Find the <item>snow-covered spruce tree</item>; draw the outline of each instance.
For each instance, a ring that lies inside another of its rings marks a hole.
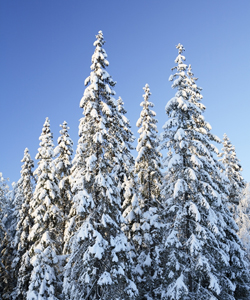
[[[161,168],[161,154],[157,149],[158,145],[157,138],[157,126],[156,113],[150,108],[154,106],[149,100],[151,93],[147,83],[144,88],[145,94],[143,95],[144,101],[141,102],[142,110],[136,126],[140,127],[138,131],[140,135],[136,149],[138,153],[135,163],[135,172],[138,176],[138,195],[140,209],[139,224],[134,223],[131,229],[136,252],[135,265],[135,271],[137,284],[140,294],[139,299],[156,299],[157,297],[153,291],[157,288],[159,265],[159,255],[161,240],[161,232],[160,211],[161,207],[160,196],[160,188],[162,179]]]
[[[14,286],[16,286],[17,274],[18,269],[17,264],[18,260],[20,264],[20,254],[18,249],[18,245],[20,241],[20,237],[22,233],[18,225],[20,221],[20,214],[22,206],[24,202],[23,179],[21,175],[21,177],[17,182],[12,184],[13,188],[13,189],[9,194],[10,201],[12,204],[12,211],[10,216],[8,217],[9,221],[9,229],[8,227],[9,236],[11,239],[11,243],[7,244],[9,245],[7,246],[12,248],[11,252],[12,252],[10,265],[11,263],[11,269],[13,272],[13,276]],[[12,297],[14,297],[13,294]]]
[[[224,200],[225,209],[224,220],[227,226],[225,228],[226,240],[229,247],[229,260],[230,268],[227,268],[224,270],[226,275],[233,283],[235,287],[234,295],[235,299],[247,299],[250,292],[249,287],[249,283],[250,281],[249,276],[248,263],[246,258],[246,254],[242,249],[242,245],[238,235],[236,233],[238,229],[234,221],[228,213],[228,197],[230,200],[230,195],[235,194],[230,192],[230,186],[226,187],[230,181],[226,175],[222,174],[221,175],[222,186],[227,193],[226,202]],[[200,92],[202,88],[198,88],[195,82],[198,78],[194,78],[192,73],[191,66],[189,66],[187,74],[188,74],[188,82],[190,94],[190,101],[196,104],[200,109],[203,105],[196,100],[202,99]],[[231,160],[234,161],[239,167],[234,169],[238,169],[238,173],[234,174],[234,178],[238,177],[238,183],[241,181],[243,184],[243,179],[241,176],[240,171],[241,167],[235,153],[234,147],[233,147],[232,151],[234,154],[231,156],[235,158]],[[201,118],[193,118],[197,124],[200,124],[200,119],[202,120],[203,116],[201,114]],[[218,167],[222,169],[223,165],[220,161],[216,161]],[[240,184],[237,186],[240,187]]]
[[[71,159],[73,151],[73,142],[70,137],[68,131],[69,128],[66,121],[64,121],[63,125],[59,125],[63,128],[60,132],[61,136],[58,139],[58,144],[54,151],[54,155],[57,156],[54,162],[56,168],[57,176],[59,181],[60,197],[60,208],[63,213],[63,230],[65,231],[66,224],[68,219],[70,210],[72,205],[72,197],[70,181],[70,172],[72,165],[72,159]]]
[[[166,104],[166,112],[170,119],[164,124],[163,142],[160,149],[168,148],[168,155],[165,160],[167,168],[167,183],[163,190],[164,203],[166,207],[166,231],[165,250],[162,258],[166,264],[166,270],[162,278],[161,298],[170,300],[185,299],[247,299],[247,286],[249,282],[244,259],[244,253],[236,234],[236,226],[226,206],[227,196],[227,189],[217,161],[213,154],[219,152],[211,142],[220,140],[210,133],[211,127],[204,119],[202,115],[206,107],[200,103],[202,97],[196,84],[190,67],[188,70],[183,54],[184,48],[180,43],[177,47],[179,52],[176,61],[176,73],[170,77],[170,81],[174,81],[172,87],[177,89],[175,96]],[[242,289],[242,296],[237,295],[238,289]],[[242,282],[237,281],[242,275]]]
[[[85,159],[83,163],[85,167],[78,179],[83,188],[80,200],[80,192],[72,199],[79,204],[76,210],[82,225],[75,234],[73,240],[72,251],[66,266],[64,289],[66,299],[76,300],[85,299],[110,299],[134,299],[137,291],[135,284],[129,278],[129,257],[127,251],[127,240],[120,227],[122,220],[120,191],[113,177],[117,153],[120,153],[119,142],[113,134],[116,130],[112,127],[117,125],[113,117],[116,113],[117,106],[113,97],[115,93],[113,89],[115,83],[105,69],[108,64],[107,55],[103,47],[104,41],[102,32],[100,30],[94,43],[95,51],[92,57],[91,73],[85,82],[86,88],[80,104],[84,111],[84,118],[80,121],[79,130],[83,147],[79,149]]]
[[[157,207],[160,203],[159,199],[160,197],[161,181],[162,177],[161,168],[161,158],[162,156],[158,149],[159,144],[157,140],[157,126],[156,113],[149,108],[154,106],[153,102],[149,102],[149,98],[151,94],[148,84],[146,84],[144,88],[145,94],[143,95],[144,101],[142,101],[140,105],[143,107],[142,111],[136,125],[141,128],[138,131],[140,135],[138,140],[138,144],[136,149],[138,153],[135,163],[135,173],[138,174],[139,191],[142,198],[145,206],[150,205]]]
[[[21,162],[23,163],[21,173],[21,177],[18,181],[21,193],[19,197],[22,198],[21,205],[18,218],[19,220],[17,224],[16,231],[14,247],[16,251],[15,252],[15,257],[12,264],[12,268],[14,269],[14,276],[17,281],[12,298],[22,300],[26,299],[26,295],[28,290],[28,283],[30,278],[32,267],[30,263],[29,253],[30,247],[30,243],[28,239],[29,233],[31,228],[33,224],[32,219],[29,213],[30,207],[30,203],[32,199],[33,194],[32,192],[34,179],[32,169],[34,167],[34,163],[30,156],[28,148],[26,148],[24,152],[24,156]]]
[[[250,261],[250,183],[248,183],[242,193],[241,199],[240,199],[238,208],[237,209],[237,219],[236,221],[239,228],[238,234],[240,238],[247,253],[249,259]]]
[[[31,261],[33,268],[29,284],[29,289],[27,293],[27,300],[53,299],[54,300],[59,299],[61,294],[60,283],[60,278],[58,272],[58,258],[57,254],[61,254],[62,250],[63,233],[62,230],[63,214],[60,208],[60,193],[56,176],[55,167],[52,159],[54,147],[52,139],[52,134],[50,128],[50,123],[47,117],[40,137],[40,147],[36,156],[38,162],[38,166],[34,173],[37,178],[37,182],[32,201],[30,204],[30,211],[34,224],[31,229],[29,235],[29,241],[33,244],[30,251]]]
[[[236,218],[237,213],[236,209],[239,204],[239,201],[242,195],[242,192],[246,185],[244,180],[241,174],[242,168],[240,163],[236,155],[235,148],[234,148],[226,134],[224,134],[223,141],[223,145],[222,152],[218,155],[223,158],[219,159],[223,164],[225,168],[225,174],[229,180],[229,189],[228,204],[230,209],[234,214]]]

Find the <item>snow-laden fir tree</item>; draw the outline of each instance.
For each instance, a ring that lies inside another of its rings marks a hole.
[[[57,176],[59,181],[60,197],[60,208],[63,213],[63,230],[65,230],[66,225],[69,215],[70,210],[72,205],[72,197],[70,181],[70,172],[72,165],[72,159],[71,159],[73,151],[73,142],[70,137],[68,132],[69,128],[66,121],[64,121],[63,125],[59,125],[63,128],[60,131],[61,136],[58,139],[58,144],[54,151],[54,155],[56,156],[54,163],[56,168]],[[66,233],[64,236],[67,237]],[[64,238],[63,245],[65,241]]]
[[[9,197],[13,207],[12,211],[9,217],[8,216],[9,222],[8,231],[11,241],[6,244],[6,249],[9,254],[9,272],[12,278],[12,285],[8,283],[8,287],[9,291],[8,293],[12,299],[16,299],[16,290],[18,275],[18,270],[20,266],[23,253],[19,248],[20,239],[22,234],[23,234],[22,229],[17,226],[20,222],[20,217],[22,206],[25,200],[24,195],[23,178],[22,176],[17,182],[12,184],[13,190],[9,193]],[[27,236],[24,237],[27,238]],[[22,168],[23,170],[23,165]]]
[[[234,214],[236,218],[237,213],[236,209],[239,204],[239,201],[242,195],[242,192],[246,185],[244,180],[241,174],[242,168],[240,163],[236,155],[235,148],[230,141],[226,134],[224,134],[223,141],[223,145],[222,152],[218,155],[223,158],[219,159],[223,164],[225,168],[225,174],[229,180],[229,189],[228,204],[230,209]]]
[[[29,251],[30,247],[30,243],[28,239],[29,233],[33,223],[32,219],[29,213],[30,207],[30,203],[32,199],[33,193],[32,194],[34,178],[32,170],[34,166],[34,163],[30,156],[28,148],[26,148],[24,152],[24,156],[21,162],[23,163],[21,173],[21,177],[18,182],[20,191],[19,198],[22,198],[21,205],[19,212],[18,220],[14,244],[15,251],[16,249],[15,257],[13,260],[12,267],[14,271],[15,278],[17,281],[12,298],[22,300],[26,299],[26,295],[28,290],[28,285],[31,273],[32,267],[30,263]]]
[[[239,228],[238,234],[248,255],[248,259],[250,260],[250,183],[248,183],[243,191],[239,202],[239,206],[237,208],[237,217],[236,221]]]
[[[32,201],[30,203],[30,212],[33,219],[33,225],[29,234],[29,241],[33,244],[30,252],[33,269],[31,275],[29,285],[29,289],[27,293],[27,300],[44,300],[48,299],[55,300],[60,299],[61,292],[60,287],[60,278],[58,272],[58,254],[62,253],[63,232],[62,228],[63,222],[63,213],[60,209],[60,191],[58,185],[58,181],[53,160],[53,155],[54,147],[52,134],[50,128],[50,123],[48,118],[46,118],[40,138],[40,146],[36,158],[38,161],[38,166],[34,173],[37,179],[37,182]]]
[[[92,300],[97,299],[134,299],[137,291],[135,284],[129,278],[129,265],[130,261],[127,250],[127,240],[120,227],[123,220],[121,213],[121,202],[120,191],[114,178],[114,169],[117,159],[117,154],[121,153],[120,144],[114,132],[117,125],[114,117],[117,113],[117,107],[114,97],[115,93],[113,89],[115,83],[105,69],[108,65],[107,54],[103,48],[104,42],[103,35],[100,30],[94,43],[95,51],[92,57],[91,73],[85,82],[86,88],[80,104],[84,111],[84,117],[80,120],[79,131],[82,145],[78,149],[81,154],[79,165],[80,172],[75,184],[79,184],[81,191],[74,196],[73,201],[78,204],[76,210],[81,227],[76,232],[72,241],[72,248],[66,269],[64,285],[64,291],[67,299],[75,300],[86,299]]]
[[[238,191],[240,191],[241,182],[244,186],[244,181],[240,173],[241,167],[238,160],[236,156],[234,147],[232,147],[232,160],[238,167],[234,165],[235,171],[233,176],[225,176],[225,174],[221,174],[222,187],[227,193],[226,202],[224,201],[226,216],[224,213],[224,220],[227,225],[225,231],[226,236],[225,240],[226,240],[229,247],[229,252],[228,250],[230,268],[226,268],[224,273],[233,283],[235,288],[234,293],[235,299],[247,299],[249,296],[249,267],[248,269],[249,262],[247,261],[246,254],[242,249],[242,245],[238,235],[236,233],[238,229],[235,223],[236,213],[233,220],[227,209],[228,207],[228,200],[230,196],[234,195],[236,200],[236,194],[230,190],[230,183],[234,181],[235,185],[238,181]],[[196,104],[200,109],[203,105],[196,100],[202,99],[201,93],[201,88],[197,87],[196,82],[197,78],[194,78],[190,65],[187,72],[188,76],[188,80],[187,80],[189,87],[190,96],[190,101]],[[197,124],[201,124],[203,117],[201,114],[199,118],[194,117],[194,119]],[[219,162],[221,161],[216,161],[220,169],[224,170],[225,166]],[[231,198],[233,201],[233,196]],[[230,165],[233,167],[233,164]]]
[[[165,109],[169,119],[164,125],[163,142],[160,149],[168,148],[168,154],[165,160],[167,169],[166,177],[167,181],[163,191],[164,203],[166,207],[166,231],[165,250],[162,258],[165,262],[166,267],[161,290],[161,298],[170,300],[203,299],[248,299],[247,288],[249,281],[244,258],[244,253],[236,234],[237,227],[226,205],[228,191],[223,175],[220,171],[219,164],[214,155],[219,152],[211,142],[220,140],[210,133],[211,127],[205,120],[203,114],[205,106],[199,102],[202,98],[200,93],[201,89],[197,87],[191,69],[184,63],[183,46],[179,44],[177,48],[179,53],[175,61],[178,65],[172,69],[177,72],[169,78],[173,83],[172,87],[177,89],[175,96],[167,104]],[[237,294],[241,289],[242,295]],[[242,276],[242,282],[238,281]]]
[[[138,140],[138,144],[136,149],[138,153],[135,163],[135,172],[138,176],[138,181],[139,217],[139,223],[135,222],[138,220],[132,220],[132,224],[131,233],[136,250],[135,267],[134,271],[136,275],[136,280],[140,295],[138,299],[157,299],[154,291],[157,287],[159,278],[159,255],[161,240],[161,233],[160,210],[162,208],[160,200],[160,191],[162,178],[161,169],[161,154],[157,149],[158,145],[157,136],[157,126],[156,113],[151,109],[155,105],[148,100],[151,94],[148,83],[143,87],[145,94],[143,95],[144,101],[141,102],[142,110],[136,125],[140,127],[138,131],[140,135]]]
[[[148,100],[151,94],[148,83],[144,88],[145,94],[143,95],[144,101],[142,101],[140,105],[143,107],[142,111],[136,125],[141,128],[137,131],[140,135],[138,140],[138,144],[136,149],[138,153],[135,163],[135,173],[138,174],[139,192],[143,200],[145,206],[151,205],[156,207],[161,204],[159,200],[160,196],[161,182],[162,177],[161,170],[161,159],[162,155],[158,150],[159,143],[157,137],[157,121],[155,117],[156,113],[149,108],[154,107],[153,103]]]

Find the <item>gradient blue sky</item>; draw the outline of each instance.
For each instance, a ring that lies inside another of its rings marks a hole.
[[[225,132],[235,146],[237,155],[243,166],[243,177],[250,182],[250,161],[249,157],[250,135],[250,109],[248,89],[250,82],[250,61],[249,57],[250,39],[250,1],[213,0],[205,1],[132,0],[94,1],[75,0],[71,1],[61,0],[0,0],[0,136],[1,140],[0,153],[0,171],[13,182],[20,178],[21,161],[25,147],[29,148],[32,158],[36,155],[43,123],[46,117],[50,118],[55,145],[60,131],[59,124],[66,120],[71,128],[70,133],[75,149],[78,139],[78,124],[83,112],[78,105],[84,91],[84,80],[89,74],[95,36],[99,30],[103,31],[106,42],[105,47],[110,65],[107,70],[117,82],[115,89],[118,96],[123,97],[134,134],[138,137],[136,125],[141,109],[139,105],[142,100],[143,86],[148,83],[152,92],[151,101],[155,103],[155,110],[157,114],[159,133],[167,118],[164,108],[168,100],[175,95],[168,80],[177,54],[175,47],[178,43],[184,44],[187,63],[192,65],[195,76],[199,78],[198,83],[203,89],[204,103],[207,108],[205,117],[212,127],[212,132],[221,138]]]

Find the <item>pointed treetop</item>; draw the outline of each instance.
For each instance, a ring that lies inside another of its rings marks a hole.
[[[41,135],[40,135],[39,139],[41,142],[39,143],[40,147],[39,149],[38,147],[38,152],[36,156],[35,155],[35,159],[41,160],[42,159],[49,159],[49,161],[52,157],[51,151],[53,151],[52,149],[54,148],[53,139],[53,135],[50,129],[50,121],[48,117],[47,117],[43,126]],[[45,147],[48,150],[44,151]],[[39,162],[38,163],[39,165]]]
[[[99,31],[97,35],[96,36],[97,40],[95,41],[93,45],[96,46],[100,46],[100,47],[104,45],[105,42],[104,39],[102,31]]]
[[[106,70],[106,68],[109,64],[107,59],[107,55],[105,50],[102,46],[104,43],[102,32],[98,33],[96,42],[94,44],[96,47],[91,59],[92,63],[90,67],[91,71],[90,76],[87,77],[84,83],[87,87],[84,92],[84,94],[80,102],[80,107],[84,108],[84,115],[89,114],[93,107],[94,111],[93,114],[95,114],[96,109],[92,105],[96,105],[100,102],[104,103],[103,100],[106,99],[105,102],[108,101],[110,105],[115,105],[115,99],[111,96],[115,95],[115,91],[112,88],[115,86],[116,82],[114,81]],[[92,101],[91,108],[89,105]]]
[[[31,164],[32,166],[33,167],[34,167],[34,163],[30,156],[29,151],[28,147],[27,149],[26,147],[24,151],[24,156],[22,160],[20,161],[22,162],[27,163],[27,162]],[[22,174],[22,171],[19,172]],[[22,168],[23,170],[23,167]]]
[[[48,134],[46,133],[50,132],[50,121],[48,117],[47,116],[43,125],[42,134],[43,135]]]
[[[60,132],[60,134],[66,133],[66,132],[71,128],[66,125],[68,125],[66,121],[64,121],[62,125],[61,123],[60,126],[62,129]]]
[[[28,154],[29,153],[29,149],[26,147],[24,151],[24,154]]]
[[[229,141],[231,143],[229,140],[229,139],[226,133],[224,133],[223,136],[225,141]]]
[[[48,117],[47,116],[43,125],[42,134],[43,135],[49,132],[47,131],[50,131],[50,121]]]
[[[178,52],[179,54],[183,54],[181,53],[185,51],[185,48],[183,47],[184,46],[179,43],[176,47],[179,51]]]
[[[182,52],[186,51],[185,50],[185,48],[179,43],[176,47],[178,50],[178,55],[175,60],[175,63],[179,64],[170,70],[178,69],[177,70],[178,72],[182,72],[180,75],[183,76],[185,75],[182,71],[185,71],[187,69],[187,65],[185,64],[184,63],[184,62],[186,59],[184,55],[182,55]],[[170,78],[174,79],[173,78],[173,76],[170,76]],[[169,80],[172,81],[171,79]]]
[[[150,89],[148,84],[146,84],[144,88],[143,86],[143,89],[145,93],[143,96],[144,100],[147,101],[148,101],[149,97],[151,94]]]
[[[50,121],[48,117],[46,117],[45,121],[44,126],[51,123],[50,122]]]

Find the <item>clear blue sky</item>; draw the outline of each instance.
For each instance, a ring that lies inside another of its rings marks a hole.
[[[248,91],[250,80],[249,70],[250,64],[249,52],[250,44],[250,1],[213,0],[205,1],[129,0],[97,1],[75,0],[71,1],[59,0],[0,0],[0,167],[0,171],[13,182],[20,178],[21,161],[25,147],[29,148],[33,160],[39,146],[39,138],[45,118],[50,117],[55,145],[60,131],[59,124],[66,120],[71,128],[70,133],[75,149],[78,139],[78,124],[83,112],[78,105],[84,91],[84,80],[89,74],[95,36],[99,30],[103,31],[106,42],[105,47],[110,65],[107,70],[117,82],[116,93],[123,98],[134,133],[138,137],[136,125],[141,109],[139,105],[142,100],[143,86],[148,83],[152,91],[151,101],[155,103],[155,110],[157,114],[159,132],[167,119],[164,108],[168,100],[175,95],[168,80],[177,54],[176,45],[181,42],[186,50],[187,63],[192,65],[195,76],[199,78],[198,83],[203,89],[204,103],[208,107],[204,117],[211,124],[213,133],[222,138],[224,133],[228,135],[244,168],[243,177],[250,182],[250,161],[249,157],[250,135],[250,101]]]

